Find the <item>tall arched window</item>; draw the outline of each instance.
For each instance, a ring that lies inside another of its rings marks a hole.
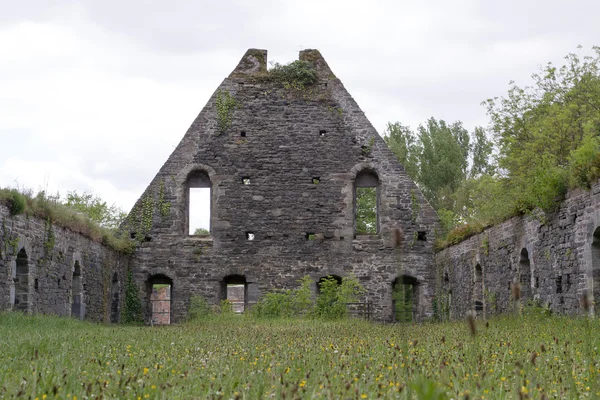
[[[81,268],[79,262],[75,261],[72,278],[71,295],[71,315],[76,318],[83,319],[83,289],[81,272]]]
[[[14,277],[15,295],[14,300],[13,309],[17,311],[27,312],[29,308],[30,294],[30,279],[28,257],[24,248],[22,248],[17,255],[16,264],[16,268]]]
[[[188,235],[209,235],[211,230],[210,222],[211,220],[211,182],[208,175],[205,171],[197,170],[192,172],[188,175],[187,182],[187,201],[186,214],[187,226],[186,231]]]
[[[593,299],[595,303],[595,311],[596,315],[600,315],[600,227],[597,227],[594,232],[593,236],[592,245],[592,279],[593,295]]]
[[[111,294],[111,318],[110,316],[111,323],[119,323],[120,295],[120,289],[119,278],[117,272],[114,272],[112,279]]]
[[[379,182],[377,174],[370,170],[363,170],[357,174],[354,184],[354,200],[355,222],[355,233],[359,235],[362,234],[377,234],[379,230],[378,205],[379,192],[378,194]]]
[[[475,311],[478,315],[483,313],[483,277],[482,268],[480,264],[475,265],[473,289],[473,295],[474,307]]]
[[[528,252],[526,248],[521,249],[519,265],[520,273],[521,297],[525,300],[533,298],[532,292],[531,277],[532,276],[531,269],[531,264]]]

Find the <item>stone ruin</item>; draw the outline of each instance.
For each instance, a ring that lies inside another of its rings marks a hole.
[[[244,312],[268,291],[298,287],[300,278],[308,275],[314,281],[313,294],[318,297],[320,279],[331,276],[339,282],[353,274],[367,290],[358,303],[348,305],[349,311],[380,321],[426,320],[435,314],[442,318],[461,318],[471,311],[483,316],[510,311],[517,303],[511,296],[512,287],[519,282],[523,295],[518,304],[534,299],[556,312],[581,313],[580,300],[585,294],[600,299],[600,183],[590,190],[571,193],[560,209],[544,223],[525,217],[516,217],[434,255],[434,241],[439,220],[427,201],[317,50],[301,50],[299,59],[316,74],[316,81],[305,84],[279,78],[268,71],[266,50],[248,50],[236,68],[219,86],[129,214],[123,229],[140,243],[133,255],[124,255],[79,234],[31,216],[11,216],[7,207],[0,206],[0,309],[55,314],[118,323],[123,308],[127,273],[131,272],[141,299],[147,324],[178,323],[185,319],[192,296],[201,295],[212,305],[228,298],[236,312]],[[210,226],[207,232],[194,232],[192,216],[196,212],[193,194],[199,190],[207,194]],[[405,305],[404,315],[398,315],[399,305]]]

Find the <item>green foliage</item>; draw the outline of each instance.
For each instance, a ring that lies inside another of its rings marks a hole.
[[[143,324],[143,316],[141,300],[139,294],[139,290],[133,279],[133,273],[129,269],[125,286],[125,301],[121,316],[121,322],[125,324]]]
[[[416,399],[439,400],[445,400],[449,398],[449,397],[443,387],[439,386],[434,380],[428,379],[422,376],[416,379],[410,383],[409,387],[411,392],[414,393]]]
[[[404,284],[396,284],[393,289],[392,299],[394,299],[395,315],[395,321],[400,322],[411,322],[413,319],[413,310],[414,302],[413,298],[414,296],[413,291],[414,289],[412,285]]]
[[[222,315],[226,316],[230,315],[234,315],[233,304],[232,302],[226,299],[224,299],[220,301],[219,308],[219,313]]]
[[[212,311],[210,306],[204,297],[200,295],[193,295],[190,300],[190,304],[188,310],[188,314],[187,319],[192,322],[197,321],[203,320],[207,318],[212,315]]]
[[[356,187],[356,232],[360,234],[377,234],[377,187]]]
[[[357,301],[364,292],[364,289],[355,276],[352,275],[342,278],[342,283],[338,284],[337,280],[330,276],[323,279],[319,282],[319,293],[317,297],[315,306],[313,310],[313,315],[318,318],[330,320],[343,318],[347,316],[347,303],[352,303]]]
[[[193,234],[194,235],[199,235],[203,236],[210,235],[210,233],[207,229],[203,228],[196,228]]]
[[[75,191],[68,191],[67,193],[65,205],[87,216],[91,221],[109,229],[116,229],[123,221],[127,214],[115,205],[108,206],[106,202],[102,200],[97,196],[89,192],[85,191],[81,194],[79,194]]]
[[[296,61],[283,65],[275,62],[269,71],[268,75],[271,80],[283,83],[286,88],[302,89],[307,86],[309,86],[317,82],[318,79],[315,71],[310,62],[302,60],[296,60]]]
[[[593,183],[597,181],[600,177],[600,136],[588,135],[584,136],[582,141],[580,147],[571,152],[569,159],[570,172],[569,173],[569,187],[580,187],[589,189]]]
[[[49,221],[53,224],[70,229],[74,232],[79,233],[94,241],[105,244],[117,251],[130,254],[135,247],[133,241],[112,229],[100,225],[86,214],[79,211],[63,203],[59,194],[53,195],[48,195],[45,191],[41,191],[35,195],[31,190],[8,188],[0,188],[0,203],[8,207],[12,210],[13,198],[18,199],[18,208],[19,214],[24,214],[28,216],[34,216],[45,221]]]
[[[238,107],[238,103],[234,96],[227,91],[219,90],[217,93],[216,97],[217,123],[218,134],[225,133],[232,123],[232,119],[233,111]]]
[[[264,295],[252,309],[252,314],[257,317],[261,318],[287,318],[305,316],[310,312],[313,306],[311,298],[311,286],[315,283],[308,275],[299,280],[300,286],[295,289],[274,292],[270,292]]]
[[[9,208],[11,216],[18,215],[24,213],[26,210],[27,204],[27,200],[25,196],[15,189],[10,189],[0,189],[0,202],[2,202]]]
[[[396,122],[397,123],[388,123],[385,132],[384,140],[398,159],[405,169],[407,173],[414,181],[418,181],[420,158],[420,144],[416,135],[409,127]]]

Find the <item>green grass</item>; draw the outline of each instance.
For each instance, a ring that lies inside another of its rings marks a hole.
[[[466,322],[431,324],[378,325],[358,320],[327,322],[311,320],[255,320],[242,316],[207,319],[195,325],[156,327],[131,327],[102,325],[44,316],[27,317],[10,313],[0,315],[0,398],[28,397],[41,399],[53,397],[74,399],[93,398],[231,398],[248,399],[271,398],[412,398],[463,398],[467,392],[470,398],[501,398],[512,399],[520,397],[541,398],[543,393],[549,398],[600,397],[600,359],[598,350],[600,326],[599,321],[561,317],[506,317],[477,323],[477,336],[471,337]]]

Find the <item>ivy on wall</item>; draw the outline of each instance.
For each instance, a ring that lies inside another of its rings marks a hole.
[[[125,298],[124,307],[121,316],[121,321],[126,324],[139,324],[143,323],[143,319],[142,306],[137,285],[135,284],[132,271],[129,268],[127,275],[127,279],[125,287]]]
[[[238,104],[237,100],[227,91],[219,90],[216,97],[217,121],[218,134],[221,134],[227,131],[227,129],[231,126],[232,122],[232,117],[233,111],[237,108]]]

